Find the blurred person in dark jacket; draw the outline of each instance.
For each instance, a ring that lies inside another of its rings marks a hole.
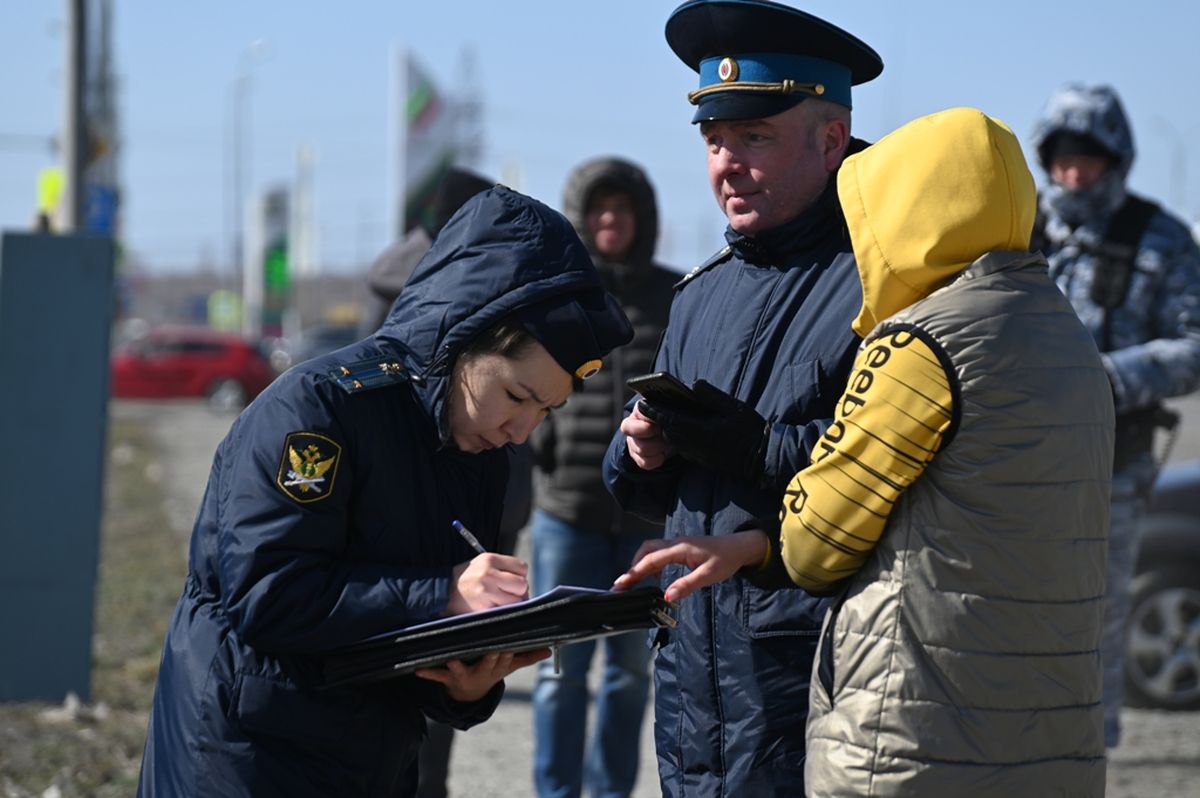
[[[418,223],[398,241],[390,245],[372,262],[367,274],[367,283],[372,292],[373,301],[364,316],[362,334],[367,335],[374,333],[386,319],[391,306],[440,231],[459,208],[474,195],[491,187],[494,182],[464,168],[452,166],[441,176],[427,207],[417,217]]]
[[[650,370],[658,340],[666,324],[673,286],[680,276],[653,262],[658,229],[655,193],[642,168],[619,158],[598,158],[579,165],[570,175],[564,192],[563,209],[589,250],[607,290],[617,299],[634,327],[634,340],[609,356],[605,370],[594,377],[566,408],[556,412],[530,439],[536,465],[536,511],[532,525],[534,593],[538,595],[562,584],[606,589],[628,566],[643,540],[661,535],[661,526],[622,512],[605,489],[600,468],[613,431],[621,422],[624,404],[631,395],[624,380]],[[535,743],[534,782],[540,798],[578,797],[585,786],[590,795],[611,798],[630,795],[636,780],[641,726],[649,690],[649,649],[644,633],[631,633],[603,638],[604,669],[596,699],[590,746],[585,744],[588,710],[587,674],[597,645],[593,640],[563,647],[559,667],[540,667],[533,697]]]
[[[150,718],[139,788],[141,796],[415,796],[417,752],[429,718],[465,729],[489,718],[502,696],[504,676],[549,654],[497,652],[468,665],[460,661],[364,686],[330,687],[322,677],[325,653],[393,630],[521,600],[527,593],[527,564],[512,556],[477,552],[450,527],[458,518],[494,552],[508,479],[508,443],[522,443],[551,410],[560,407],[609,352],[632,338],[632,327],[604,288],[583,245],[564,217],[532,199],[498,186],[473,198],[446,225],[374,336],[288,370],[245,410],[218,448],[192,536],[187,579],[167,635]]]

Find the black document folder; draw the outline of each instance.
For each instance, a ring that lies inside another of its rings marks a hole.
[[[329,687],[378,681],[411,673],[417,669],[439,665],[451,659],[474,660],[492,651],[525,651],[596,638],[627,631],[674,625],[660,587],[644,587],[618,592],[561,586],[533,599],[492,609],[446,618],[381,635],[329,653],[324,664],[325,681]]]

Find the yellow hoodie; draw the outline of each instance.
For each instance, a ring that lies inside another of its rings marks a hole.
[[[1007,126],[975,109],[958,108],[919,118],[843,162],[837,183],[863,288],[863,305],[852,329],[868,341],[860,351],[834,421],[814,450],[812,464],[795,476],[788,487],[781,516],[781,554],[791,579],[804,588],[821,593],[858,570],[882,533],[893,504],[935,455],[953,419],[951,377],[929,344],[902,329],[870,339],[869,334],[881,322],[946,285],[977,259],[994,250],[1026,250],[1036,210],[1036,189],[1017,140]]]
[[[863,307],[852,328],[863,337],[877,324],[947,283],[975,260],[992,250],[1027,250],[1036,209],[1036,186],[1016,138],[1007,126],[975,109],[956,108],[914,120],[844,162],[838,175],[839,196],[848,225],[864,293]]]

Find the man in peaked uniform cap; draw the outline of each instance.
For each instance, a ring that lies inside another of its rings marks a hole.
[[[834,415],[834,405],[848,378],[859,340],[849,326],[863,300],[833,178],[845,155],[866,145],[850,138],[851,86],[875,78],[883,66],[874,50],[843,30],[799,10],[764,0],[692,0],[678,7],[666,23],[667,42],[684,63],[699,73],[699,87],[687,95],[706,146],[710,185],[728,221],[727,246],[679,282],[654,370],[670,372],[695,389],[701,404],[687,409],[642,399],[632,402],[605,459],[606,483],[623,508],[666,523],[665,540],[647,543],[642,552],[684,535],[705,534],[713,546],[739,545],[732,532],[761,524],[778,530],[778,510],[788,480],[809,462],[810,452]],[[804,746],[811,664],[827,602],[798,589],[770,592],[738,577],[686,597],[678,608],[679,627],[660,637],[655,669],[656,743],[664,796],[803,795]],[[680,576],[684,566],[671,566],[661,575],[665,586]]]
[[[698,107],[692,121],[763,119],[787,110],[808,97],[816,97],[851,108],[851,86],[867,82],[882,73],[882,60],[869,46],[839,28],[807,13],[766,0],[693,0],[679,7],[669,20],[666,33],[669,45],[681,60],[700,75],[700,87],[689,94],[689,101]]]

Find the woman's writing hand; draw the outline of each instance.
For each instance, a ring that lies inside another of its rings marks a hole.
[[[448,614],[455,615],[509,604],[528,598],[527,564],[520,558],[492,553],[485,553],[454,567],[447,609]]]

